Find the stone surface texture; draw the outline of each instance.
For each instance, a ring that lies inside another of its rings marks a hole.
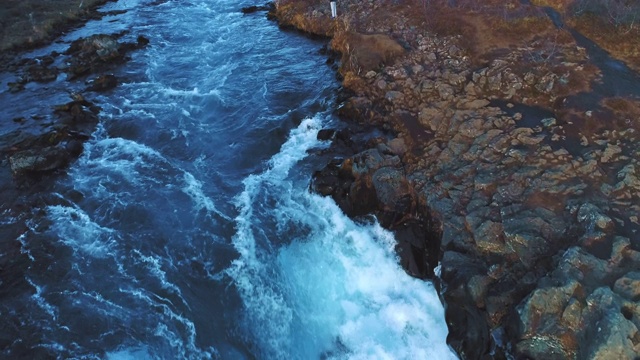
[[[572,99],[594,91],[590,86],[603,77],[584,49],[570,39],[559,45],[555,53],[542,60],[532,55],[544,52],[544,40],[534,37],[508,49],[483,53],[480,62],[461,36],[438,34],[429,30],[429,17],[415,16],[415,9],[381,1],[340,1],[341,18],[330,20],[328,3],[282,2],[275,12],[281,24],[332,37],[332,48],[341,54],[340,72],[349,94],[337,113],[344,119],[385,129],[389,135],[370,148],[360,149],[315,175],[316,190],[333,197],[352,216],[375,213],[382,224],[392,229],[415,219],[428,219],[426,244],[414,243],[414,254],[425,248],[425,258],[400,256],[409,274],[427,276],[431,273],[421,268],[439,266],[436,277],[446,309],[450,329],[449,342],[462,358],[603,359],[633,359],[640,356],[640,239],[638,221],[640,210],[639,120],[634,114],[614,111],[601,102],[575,105]],[[351,51],[368,45],[358,39],[381,33],[404,48],[374,66],[364,66]],[[625,117],[631,120],[619,125]]]

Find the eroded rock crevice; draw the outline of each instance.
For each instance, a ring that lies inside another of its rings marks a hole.
[[[365,219],[373,214],[383,227],[393,231],[398,242],[397,250],[402,266],[413,276],[426,279],[432,279],[440,256],[441,222],[431,214],[412,184],[408,181],[401,157],[406,151],[404,141],[398,138],[387,141],[380,137],[374,138],[369,141],[373,147],[358,152],[348,139],[349,146],[344,146],[344,140],[350,138],[348,129],[336,133],[334,141],[343,145],[336,145],[334,151],[338,152],[326,166],[314,174],[311,187],[314,192],[331,197],[349,217]]]

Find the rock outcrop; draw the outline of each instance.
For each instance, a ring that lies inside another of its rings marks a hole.
[[[99,121],[100,108],[80,94],[74,93],[71,101],[65,104],[53,106],[52,122],[48,125],[38,127],[37,131],[24,131],[20,130],[7,134],[0,139],[0,152],[6,155],[12,174],[17,178],[48,173],[65,168],[70,162],[81,154],[84,142],[90,137]],[[109,35],[95,35],[74,41],[64,54],[54,53],[34,59],[26,59],[12,65],[18,76],[18,81],[9,84],[11,92],[22,91],[27,83],[34,82],[42,83],[57,80],[60,74],[67,73],[66,80],[73,81],[86,78],[97,73],[96,77],[87,82],[88,86],[86,90],[96,92],[107,91],[117,86],[118,80],[113,74],[105,73],[127,60],[127,54],[131,51],[147,45],[149,41],[140,35],[136,43],[122,43],[117,41],[117,36]],[[25,124],[26,119],[19,118],[16,122]]]
[[[99,108],[76,93],[73,101],[62,105],[56,106],[55,111],[59,119],[59,123],[55,124],[51,129],[40,135],[21,136],[19,131],[15,134],[9,134],[0,139],[0,143],[7,153],[11,170],[14,176],[31,175],[45,173],[64,168],[75,158],[81,154],[83,148],[82,143],[88,139],[98,123],[98,116]]]
[[[351,217],[374,213],[383,226],[396,230],[403,265],[412,275],[428,278],[439,259],[439,283],[450,331],[449,342],[462,358],[603,359],[632,359],[640,355],[637,310],[640,305],[638,293],[638,216],[640,212],[638,122],[616,120],[637,118],[637,99],[617,99],[627,104],[616,114],[605,105],[574,100],[591,92],[591,83],[601,75],[584,50],[549,22],[546,31],[564,39],[549,52],[549,44],[532,36],[502,51],[494,49],[478,55],[460,36],[431,33],[424,18],[414,13],[416,7],[351,1],[342,2],[344,16],[332,28],[322,6],[301,1],[280,20],[303,30],[333,36],[332,44],[342,53],[343,84],[350,94],[337,111],[345,120],[382,128],[391,135],[350,154],[339,154],[326,168],[314,175],[314,190],[333,197]],[[349,64],[349,52],[367,43],[353,33],[387,37],[403,47],[391,58],[366,68]],[[404,233],[421,234],[404,241]],[[394,16],[383,16],[383,12],[393,11]],[[479,65],[475,57],[487,59]]]

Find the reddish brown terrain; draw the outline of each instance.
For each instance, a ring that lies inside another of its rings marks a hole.
[[[338,112],[346,120],[386,129],[389,135],[348,157],[334,162],[316,176],[315,189],[334,198],[351,216],[374,212],[383,225],[401,235],[414,228],[426,232],[421,241],[400,242],[399,252],[405,268],[416,276],[431,277],[430,269],[438,265],[441,294],[446,306],[450,345],[464,358],[498,358],[567,359],[635,359],[640,353],[640,274],[636,270],[640,265],[640,150],[638,146],[640,78],[633,69],[638,69],[638,30],[632,17],[621,16],[640,9],[606,9],[608,16],[600,16],[581,1],[462,1],[338,1],[339,18],[331,20],[328,3],[317,1],[282,1],[277,2],[277,16],[281,25],[331,37],[331,48],[341,54],[340,68],[346,97]]]

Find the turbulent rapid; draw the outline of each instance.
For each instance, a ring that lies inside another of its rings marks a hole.
[[[356,223],[345,216],[331,199],[309,193],[310,173],[320,165],[310,152],[330,145],[316,138],[319,130],[336,124],[332,114],[338,82],[319,51],[323,43],[295,33],[284,32],[260,14],[242,15],[239,8],[255,4],[250,1],[212,0],[168,1],[118,0],[100,11],[127,10],[89,23],[40,52],[59,51],[73,40],[94,33],[114,33],[127,29],[125,40],[144,35],[150,39],[150,46],[131,55],[132,59],[115,73],[123,81],[114,91],[93,98],[102,107],[101,124],[65,176],[58,177],[38,208],[28,210],[27,228],[14,240],[24,257],[24,271],[0,302],[4,332],[11,336],[10,345],[0,353],[5,358],[210,359],[442,359],[455,358],[446,343],[447,330],[442,305],[431,283],[409,277],[397,263],[393,236],[375,223]],[[2,219],[4,226],[18,220]]]

